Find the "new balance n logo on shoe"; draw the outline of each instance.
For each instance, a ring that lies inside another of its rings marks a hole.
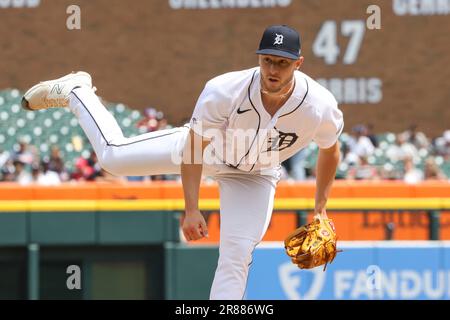
[[[64,85],[60,84],[55,84],[51,90],[50,93],[54,93],[56,92],[57,94],[61,94],[64,87]]]

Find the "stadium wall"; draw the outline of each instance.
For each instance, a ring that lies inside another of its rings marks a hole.
[[[341,240],[409,240],[450,239],[450,213],[447,204],[450,198],[450,185],[446,182],[426,182],[416,185],[410,185],[394,181],[364,182],[336,181],[331,192],[329,214],[334,219]],[[40,210],[69,211],[71,207],[81,210],[97,213],[100,205],[115,211],[129,212],[147,210],[159,211],[165,208],[182,212],[184,204],[182,186],[178,183],[164,183],[145,184],[136,183],[116,184],[106,183],[66,184],[57,187],[23,186],[8,183],[0,184],[0,207],[3,212],[17,212],[17,216],[7,216],[16,219],[25,212],[39,212]],[[297,183],[281,182],[277,189],[275,204],[276,209],[264,241],[279,241],[299,224],[312,219],[314,192],[314,183]],[[197,242],[201,244],[219,242],[219,220],[218,189],[215,184],[203,184],[200,191],[201,204],[206,215],[210,237]],[[438,229],[434,228],[432,221],[438,223]],[[354,203],[359,201],[360,205],[355,208]]]
[[[268,25],[282,23],[291,25],[302,32],[303,54],[306,58],[303,70],[326,86],[335,94],[345,114],[347,129],[355,124],[371,122],[377,132],[399,132],[414,123],[430,136],[438,135],[448,128],[450,94],[446,84],[450,74],[450,43],[444,30],[448,23],[449,8],[446,1],[390,0],[348,0],[338,4],[331,0],[222,1],[142,0],[127,1],[117,0],[77,1],[81,15],[80,29],[69,30],[66,23],[70,16],[66,9],[74,2],[67,0],[2,0],[0,7],[0,46],[2,54],[0,61],[0,88],[17,88],[25,90],[38,81],[59,76],[75,70],[85,70],[90,72],[98,89],[97,93],[109,102],[121,102],[138,109],[152,106],[163,111],[171,123],[179,125],[190,116],[198,96],[207,80],[222,73],[255,66],[257,62],[255,52],[263,29]],[[381,10],[381,29],[366,29],[367,8],[375,3]]]

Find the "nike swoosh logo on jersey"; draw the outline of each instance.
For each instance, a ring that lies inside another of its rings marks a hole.
[[[251,109],[248,109],[242,110],[241,111],[240,106],[237,111],[238,114],[242,114],[246,112],[251,111]]]

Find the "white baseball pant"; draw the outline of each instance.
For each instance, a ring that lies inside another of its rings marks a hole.
[[[218,182],[220,193],[220,255],[210,294],[210,299],[235,300],[244,298],[249,269],[252,259],[252,253],[256,246],[262,239],[268,227],[272,212],[275,189],[278,178],[271,175],[250,174],[224,166],[216,165],[212,166],[204,165],[204,173],[213,175]],[[108,112],[92,89],[84,87],[74,89],[70,95],[70,103],[69,108],[73,112],[93,147],[101,167],[113,174],[123,176],[137,176],[171,174],[180,174],[180,165],[173,161],[173,155],[181,152],[189,132],[188,126],[148,133],[130,138],[124,137],[121,129],[112,115]]]

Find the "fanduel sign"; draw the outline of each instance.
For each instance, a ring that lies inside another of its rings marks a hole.
[[[247,299],[291,299],[295,300],[304,299],[353,299],[357,300],[422,299],[445,300],[450,299],[450,247],[444,244],[443,248],[430,243],[431,247],[427,248],[422,245],[416,248],[409,246],[404,248],[388,245],[384,247],[345,247],[343,253],[339,254],[333,263],[323,272],[321,267],[313,269],[301,270],[290,262],[283,249],[269,248],[257,249],[254,254],[254,263],[250,272],[247,294]]]

